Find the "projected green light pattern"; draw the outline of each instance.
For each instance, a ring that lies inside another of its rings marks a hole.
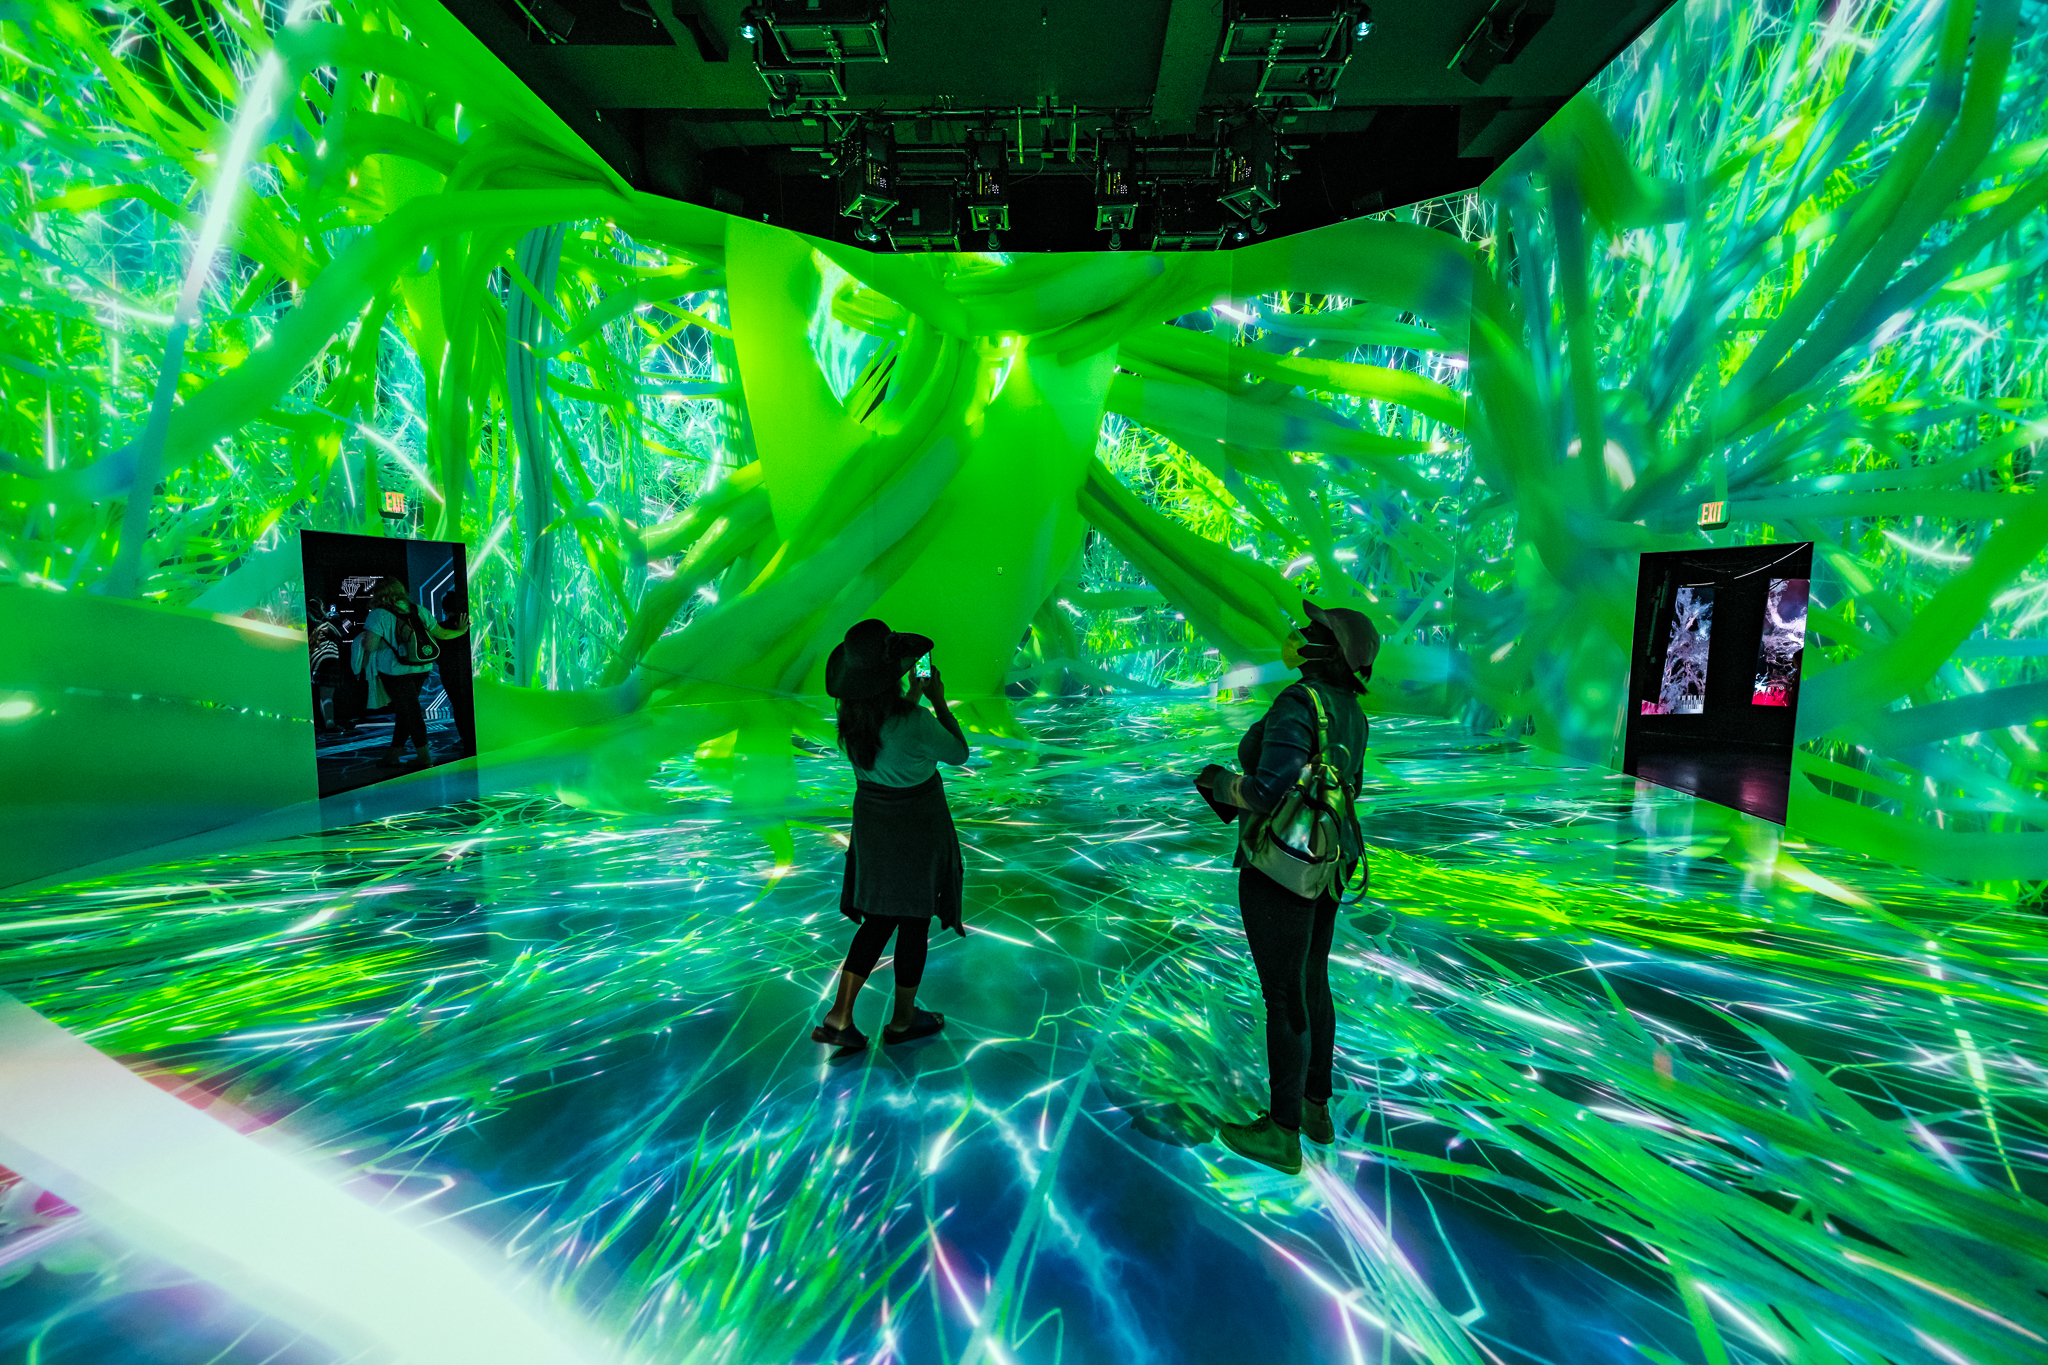
[[[0,11],[7,167],[0,229],[0,592],[58,604],[0,663],[63,659],[70,689],[0,678],[0,735],[64,754],[65,781],[118,789],[134,754],[83,720],[150,699],[148,738],[205,803],[221,754],[253,755],[277,717],[184,638],[251,608],[289,620],[297,528],[378,531],[384,489],[414,496],[420,533],[471,545],[485,735],[504,755],[573,760],[550,790],[77,886],[0,907],[0,984],[121,1061],[228,1099],[407,1201],[439,1206],[630,1360],[1075,1359],[2023,1362],[2044,1351],[2040,993],[2042,555],[2048,519],[2031,489],[2041,439],[2048,136],[2041,17],[2024,4],[1682,5],[1477,195],[1224,254],[880,258],[631,191],[428,0],[309,8],[24,5]],[[1243,1165],[1202,1139],[1259,1091],[1256,992],[1230,910],[1225,842],[1177,778],[1218,754],[1252,712],[1188,699],[1011,704],[1004,692],[1264,685],[1304,589],[1372,611],[1391,643],[1375,689],[1376,723],[1374,894],[1338,938],[1343,1137],[1299,1182]],[[936,951],[927,1001],[956,1019],[940,1044],[831,1064],[803,1040],[845,936],[832,902],[847,786],[815,697],[823,648],[870,611],[936,635],[988,765],[955,784],[977,936]],[[1799,538],[1817,542],[1792,835],[1612,778],[1636,551]],[[321,1353],[16,1182],[0,1197],[6,1344],[44,1361],[152,1358],[125,1323],[158,1322],[171,1351],[240,1362]],[[89,604],[132,598],[156,619],[147,653],[121,652]],[[237,198],[221,184],[240,128],[253,158]],[[1727,501],[1730,533],[1692,530],[1701,501]],[[190,273],[208,222],[225,233],[216,268]],[[275,59],[281,110],[252,96]]]
[[[940,637],[972,726],[1014,736],[1004,687],[1150,687],[1265,675],[1307,589],[1372,611],[1389,638],[1381,704],[1520,730],[1554,751],[1614,761],[1635,551],[1698,544],[1697,504],[1726,500],[1735,538],[1819,543],[1794,828],[2009,893],[2046,876],[2035,687],[2048,515],[2027,494],[2042,434],[2044,35],[2023,5],[1680,6],[1476,195],[1227,253],[881,257],[632,191],[431,0],[332,5],[293,19],[221,2],[185,12],[33,1],[7,17],[6,401],[0,427],[0,569],[17,585],[289,618],[294,528],[372,530],[385,487],[415,495],[419,533],[468,540],[490,680],[479,693],[487,740],[587,752],[565,796],[609,810],[642,808],[659,764],[708,744],[739,757],[736,794],[775,842],[826,644],[871,611]],[[119,761],[51,706],[13,723],[111,774]],[[166,752],[217,753],[219,717],[167,717],[154,733]],[[233,228],[210,276],[189,242],[207,223]],[[249,137],[253,167],[236,187],[230,121]]]
[[[1240,1161],[1207,1138],[1263,1093],[1257,986],[1236,927],[1227,837],[1173,775],[1231,738],[1254,708],[1080,700],[1025,710],[1054,751],[1036,765],[998,757],[950,784],[968,855],[972,937],[937,946],[923,998],[953,1021],[939,1041],[833,1060],[807,1040],[846,939],[833,872],[851,784],[840,761],[800,760],[796,870],[774,885],[758,844],[684,764],[662,775],[682,819],[615,817],[512,796],[93,883],[5,909],[8,989],[135,1068],[185,1078],[390,1190],[386,1203],[449,1216],[502,1251],[512,1272],[608,1337],[620,1360],[1237,1360],[1255,1349],[1326,1361],[2037,1361],[2048,1315],[2034,1287],[2048,1258],[2038,973],[2048,936],[2038,917],[1857,856],[1786,841],[1762,822],[1435,720],[1382,721],[1371,797],[1374,901],[1343,913],[1331,970],[1339,1009],[1339,1140],[1293,1180]],[[43,1361],[127,1361],[150,1339],[221,1362],[328,1358],[236,1304],[174,1294],[152,1255],[57,1215],[74,1233],[48,1269],[0,1292],[11,1350],[40,1339]]]

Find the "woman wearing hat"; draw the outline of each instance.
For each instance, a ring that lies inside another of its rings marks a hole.
[[[1338,880],[1313,899],[1294,893],[1252,865],[1242,838],[1238,853],[1240,911],[1265,1005],[1271,1107],[1250,1124],[1220,1124],[1219,1137],[1231,1150],[1293,1175],[1301,1169],[1300,1138],[1327,1144],[1335,1139],[1328,1106],[1333,1088],[1334,1009],[1327,977],[1337,899],[1363,857],[1362,835],[1350,800],[1337,801]],[[1226,823],[1246,811],[1258,817],[1274,810],[1317,754],[1319,731],[1328,741],[1326,759],[1351,797],[1361,786],[1368,725],[1359,703],[1381,640],[1365,614],[1346,608],[1324,609],[1304,602],[1310,621],[1299,647],[1290,641],[1283,657],[1301,672],[1301,680],[1285,689],[1238,744],[1241,775],[1212,763],[1196,779],[1196,785]]]
[[[838,740],[858,777],[840,911],[860,925],[844,963],[833,1008],[811,1034],[813,1041],[846,1048],[864,1048],[868,1039],[853,1026],[854,999],[894,934],[896,991],[893,1014],[882,1035],[887,1044],[939,1033],[945,1018],[915,1006],[933,917],[965,937],[961,916],[963,870],[960,850],[936,764],[965,764],[970,752],[960,726],[947,707],[938,669],[925,678],[913,674],[913,664],[934,647],[929,637],[891,631],[881,620],[857,622],[827,660],[826,692],[837,699]],[[932,702],[930,711],[919,705],[920,696]]]

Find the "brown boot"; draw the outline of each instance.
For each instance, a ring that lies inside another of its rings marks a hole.
[[[1221,1124],[1218,1129],[1218,1139],[1234,1152],[1289,1175],[1299,1175],[1302,1165],[1299,1132],[1281,1126],[1267,1114],[1262,1113],[1250,1124]]]
[[[1328,1101],[1317,1101],[1304,1099],[1302,1104],[1300,1134],[1304,1140],[1327,1146],[1334,1143],[1335,1132]]]

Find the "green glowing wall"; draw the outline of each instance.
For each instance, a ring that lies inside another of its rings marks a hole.
[[[655,767],[679,755],[734,756],[733,795],[774,840],[794,733],[818,734],[821,655],[847,623],[871,612],[937,635],[972,725],[1017,736],[1005,683],[1189,683],[1270,666],[1306,589],[1372,611],[1391,643],[1374,704],[1459,715],[1601,763],[1616,759],[1636,553],[1700,543],[1696,505],[1726,498],[1734,523],[1716,542],[1815,539],[1819,582],[1792,823],[1815,837],[2011,888],[2048,878],[2036,741],[2048,707],[2036,682],[2048,518],[2034,498],[2048,235],[2043,33],[2021,5],[1679,5],[1476,195],[1220,254],[880,256],[634,192],[431,0],[299,10],[272,36],[262,10],[218,2],[181,27],[152,3],[111,10],[32,0],[1,19],[7,98],[0,572],[48,612],[87,611],[95,594],[158,609],[195,659],[216,613],[290,615],[294,529],[379,530],[378,492],[403,486],[424,509],[416,533],[468,541],[488,672],[477,705],[491,755],[582,754],[569,799],[644,806]],[[39,743],[114,781],[129,759],[31,665],[43,637],[0,654],[10,786]],[[208,720],[156,728],[203,802],[230,774]]]

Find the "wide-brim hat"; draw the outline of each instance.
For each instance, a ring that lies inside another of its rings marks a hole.
[[[1348,608],[1323,608],[1304,600],[1303,607],[1311,621],[1328,629],[1336,639],[1347,668],[1353,671],[1370,669],[1380,649],[1381,638],[1377,628],[1363,612]]]
[[[844,641],[833,649],[826,664],[826,692],[834,698],[852,700],[889,694],[914,661],[934,648],[931,638],[912,633],[892,631],[885,622],[872,618],[857,623],[847,631]]]

